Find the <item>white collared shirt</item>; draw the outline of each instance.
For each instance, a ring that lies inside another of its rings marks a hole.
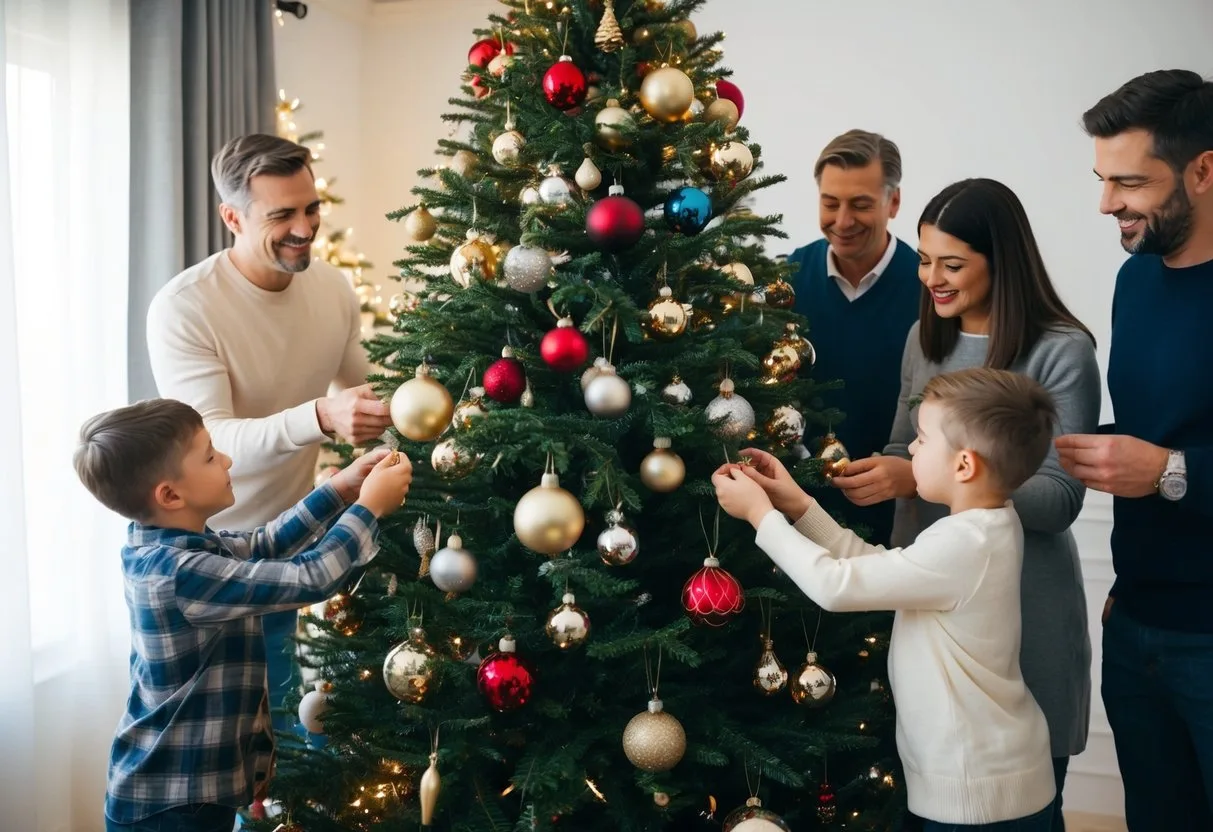
[[[887,247],[882,257],[872,270],[855,285],[842,275],[836,264],[832,247],[827,249],[827,272],[836,282],[846,298],[850,301],[854,301],[870,289],[877,281],[893,259],[897,245],[897,238],[890,233]]]

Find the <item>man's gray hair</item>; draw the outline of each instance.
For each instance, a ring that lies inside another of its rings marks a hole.
[[[819,185],[824,167],[831,164],[846,169],[854,167],[865,167],[875,161],[879,161],[882,167],[885,189],[890,194],[900,186],[902,172],[900,151],[895,143],[879,134],[857,129],[852,129],[833,139],[821,152],[814,169],[814,176]]]
[[[253,177],[261,175],[289,177],[302,169],[311,167],[311,152],[306,147],[277,136],[266,134],[251,134],[231,139],[212,159],[211,170],[213,182],[222,202],[245,212],[251,202],[250,182]]]

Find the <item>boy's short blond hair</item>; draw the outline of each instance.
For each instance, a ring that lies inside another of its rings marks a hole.
[[[945,373],[931,379],[922,392],[922,402],[935,401],[947,411],[942,423],[943,435],[954,449],[972,449],[984,460],[992,476],[1008,493],[1015,490],[1037,472],[1051,449],[1057,415],[1052,397],[1038,382],[1020,373],[983,367]]]
[[[195,436],[204,426],[202,417],[193,407],[172,399],[152,399],[106,412],[93,417],[82,426],[78,445],[73,458],[74,466],[81,481],[96,499],[111,510],[130,520],[147,521],[151,516],[153,491],[160,482],[180,476],[183,458]]]

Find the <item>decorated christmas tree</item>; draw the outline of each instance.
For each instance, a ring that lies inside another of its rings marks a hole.
[[[381,523],[382,552],[369,570],[309,618],[304,660],[313,684],[296,703],[311,740],[281,736],[273,794],[283,813],[255,827],[264,830],[505,830],[888,830],[905,806],[884,668],[890,615],[824,615],[755,547],[752,529],[718,512],[709,477],[751,444],[784,457],[799,481],[818,487],[847,460],[828,430],[845,415],[819,410],[811,334],[795,314],[786,266],[765,254],[763,239],[781,236],[778,221],[747,208],[754,193],[783,179],[762,173],[761,151],[744,126],[744,99],[721,63],[720,34],[698,34],[690,16],[705,0],[506,1],[472,45],[463,90],[447,118],[463,131],[438,144],[444,158],[397,216],[414,240],[399,264],[401,278],[426,289],[391,298],[394,330],[368,343],[396,428],[388,435],[414,462],[416,474],[406,505]]]

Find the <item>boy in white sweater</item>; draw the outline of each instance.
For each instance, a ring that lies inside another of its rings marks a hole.
[[[828,611],[896,610],[889,657],[890,682],[897,708],[897,742],[905,773],[910,811],[925,820],[925,831],[1048,832],[1055,789],[1047,724],[1020,674],[1020,577],[1024,531],[1007,496],[1038,469],[1050,446],[1055,409],[1046,391],[1030,378],[1006,371],[979,368],[940,375],[926,385],[920,406],[918,436],[910,447],[915,478],[922,498],[949,506],[951,513],[924,531],[911,546],[893,550],[871,545],[841,527],[797,485],[779,461],[764,452],[748,448],[749,465],[726,464],[712,476],[719,502],[728,514],[749,521],[757,531],[756,544],[816,603]]]

